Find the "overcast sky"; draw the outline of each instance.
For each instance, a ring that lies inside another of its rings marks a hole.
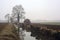
[[[23,7],[26,13],[25,15],[27,19],[28,18],[31,20],[60,20],[60,0],[0,0],[0,20],[3,20],[4,19],[4,15],[8,14],[7,13],[11,14],[12,10],[12,8],[16,5],[20,5],[20,3]]]

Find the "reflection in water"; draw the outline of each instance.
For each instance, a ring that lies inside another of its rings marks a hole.
[[[25,30],[25,35],[24,40],[36,40],[35,37],[32,37],[30,36],[31,32],[26,32]]]

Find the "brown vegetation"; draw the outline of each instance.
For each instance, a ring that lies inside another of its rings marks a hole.
[[[50,25],[37,23],[31,23],[30,25],[26,25],[24,26],[27,31],[30,32],[31,32],[31,36],[36,37],[36,39],[40,39],[41,38],[43,40],[60,40],[60,25]],[[57,37],[58,37],[58,38],[57,39]]]
[[[16,27],[15,29],[14,25],[10,24],[0,24],[0,31],[1,29],[0,34],[0,40],[20,40],[20,39],[16,31]]]

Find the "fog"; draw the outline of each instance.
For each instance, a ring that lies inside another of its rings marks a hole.
[[[60,20],[59,16],[60,18],[60,0],[0,0],[0,20],[5,20],[4,16],[8,13],[11,14],[12,12],[12,8],[16,5],[20,5],[21,4],[22,5],[24,9],[26,14],[25,13],[25,17],[30,19],[31,20]]]

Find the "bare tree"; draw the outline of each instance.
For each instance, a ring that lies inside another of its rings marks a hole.
[[[13,23],[13,17],[10,17],[10,22]]]
[[[18,29],[18,34],[19,32],[19,27],[20,29],[19,24],[22,18],[23,19],[26,17],[24,15],[25,13],[23,8],[22,5],[17,5],[13,7],[12,13],[12,17],[15,19],[17,19]]]
[[[21,6],[23,5],[17,5],[15,6],[14,6],[12,11],[12,15],[16,20],[17,18],[17,22],[20,22],[21,19],[25,19],[24,13],[25,14],[23,7]]]
[[[31,23],[30,19],[25,19],[24,22],[24,24],[29,25],[31,25]]]
[[[8,21],[8,24],[10,19],[10,14],[6,14],[5,17]]]

